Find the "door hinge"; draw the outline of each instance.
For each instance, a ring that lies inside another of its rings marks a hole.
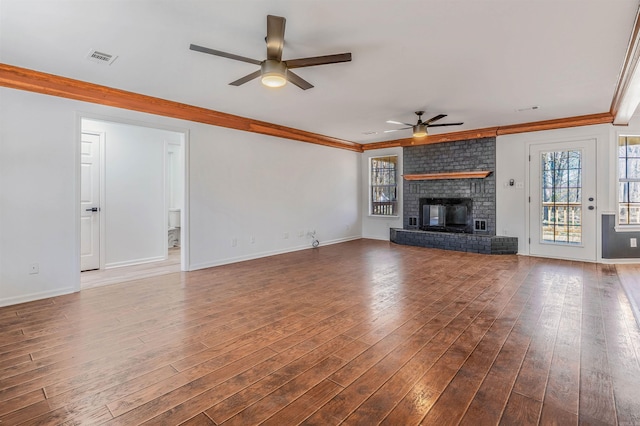
[[[528,243],[531,244],[531,238],[528,238]]]
[[[531,198],[529,195],[528,200],[529,204],[531,202]]]
[[[529,155],[528,157],[529,163],[531,160],[531,155]]]

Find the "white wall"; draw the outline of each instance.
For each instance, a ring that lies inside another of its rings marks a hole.
[[[0,254],[0,306],[79,290],[78,161],[80,124],[79,116],[86,115],[112,121],[129,121],[189,132],[188,164],[189,226],[188,268],[193,269],[310,247],[311,240],[305,235],[308,230],[316,230],[321,245],[360,238],[362,226],[361,211],[361,154],[353,152],[155,116],[4,88],[0,88],[0,183]],[[28,265],[37,262],[40,266],[40,274],[28,275]]]
[[[182,134],[167,130],[85,119],[81,121],[83,131],[104,132],[104,183],[105,193],[101,213],[104,217],[105,227],[105,259],[105,268],[135,264],[165,259],[167,251],[167,203],[166,146],[169,142],[180,143]]]
[[[76,115],[67,102],[50,97],[31,95],[12,90],[0,88],[0,180],[2,184],[0,198],[0,306],[70,292],[79,288],[79,259],[76,205],[79,193],[76,181],[79,165]],[[29,266],[32,262],[39,265],[39,274],[29,275]]]
[[[403,228],[403,181],[402,177],[403,169],[403,151],[401,147],[396,148],[369,150],[364,152],[361,157],[362,198],[361,197],[363,219],[362,224],[362,237],[371,239],[390,240],[390,228]],[[387,217],[373,216],[369,215],[369,166],[370,158],[389,155],[398,155],[398,198],[399,202],[398,211],[398,216],[394,217]]]
[[[192,266],[198,268],[279,252],[309,247],[311,242],[306,232],[315,230],[321,245],[360,237],[361,222],[360,213],[359,154],[325,147],[198,125],[191,134],[191,197],[190,211],[192,230],[191,236]],[[233,247],[234,238],[237,245]]]
[[[613,126],[607,125],[590,126],[508,135],[497,137],[496,150],[496,206],[497,234],[501,235],[518,237],[519,254],[529,254],[528,240],[529,236],[528,223],[529,214],[528,210],[529,180],[529,145],[536,143],[548,143],[595,138],[597,142],[597,207],[598,211],[597,228],[597,259],[601,261],[601,214],[615,211],[615,199],[610,193],[615,190],[615,176],[612,176],[610,157],[615,150],[611,140],[611,130]],[[516,183],[524,183],[523,188],[505,185],[510,179],[514,179]]]

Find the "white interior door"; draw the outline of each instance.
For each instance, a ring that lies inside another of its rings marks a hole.
[[[596,144],[595,139],[580,141],[534,145],[530,145],[530,255],[589,261],[596,261],[597,248],[596,243],[597,210],[596,205]]]
[[[100,150],[100,134],[82,133],[81,146],[81,200],[80,204],[81,212],[81,271],[91,270],[100,268]]]

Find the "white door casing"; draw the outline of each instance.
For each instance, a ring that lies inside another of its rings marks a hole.
[[[100,135],[92,133],[83,133],[81,141],[81,190],[80,205],[81,243],[80,247],[81,271],[100,269]]]
[[[530,198],[529,251],[530,255],[595,262],[597,255],[597,211],[596,188],[596,139],[546,144],[530,144],[530,181],[529,194]]]

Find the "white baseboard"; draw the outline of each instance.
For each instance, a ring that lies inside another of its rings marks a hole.
[[[53,290],[49,291],[32,293],[13,297],[5,298],[0,299],[0,307],[8,306],[22,303],[34,301],[67,294],[74,293],[75,289],[71,287],[66,288]]]
[[[266,257],[298,251],[312,249],[309,243],[308,245],[292,247],[279,250],[274,250],[263,252],[228,258],[210,262],[203,262],[196,264],[188,265],[187,270],[192,271],[234,263],[256,259]],[[320,241],[320,245],[319,247],[341,243],[349,241],[361,239],[361,236],[353,236],[325,241]]]
[[[382,241],[390,241],[390,236],[383,237],[377,236],[369,236],[363,235],[362,238],[364,239],[368,239]]]
[[[142,259],[138,259],[126,261],[110,263],[111,264],[106,264],[104,269],[110,269],[122,267],[131,266],[149,263],[166,260],[166,256],[160,256],[158,257],[146,258]]]
[[[619,259],[603,259],[599,260],[599,263],[608,264],[640,264],[640,258],[621,258]]]

